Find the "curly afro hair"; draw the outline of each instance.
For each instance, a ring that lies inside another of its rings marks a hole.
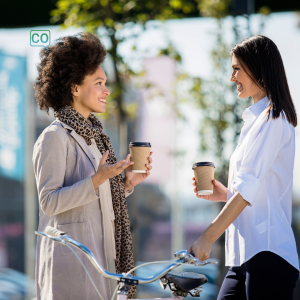
[[[37,65],[38,74],[37,81],[33,84],[35,91],[36,100],[39,108],[46,111],[49,115],[49,107],[56,111],[62,107],[70,104],[73,100],[71,88],[74,84],[81,85],[85,77],[93,74],[104,60],[106,55],[106,50],[96,35],[88,32],[82,32],[72,36],[64,37],[56,40],[54,44],[40,51],[41,62]]]

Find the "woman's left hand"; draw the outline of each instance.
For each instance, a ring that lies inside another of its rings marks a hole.
[[[196,258],[202,261],[203,261],[209,258],[212,246],[212,242],[204,235],[201,235],[193,244],[190,248],[188,252],[190,253],[193,252]]]
[[[135,186],[140,183],[144,180],[150,175],[150,171],[152,168],[151,164],[153,160],[152,160],[151,156],[153,153],[154,152],[150,152],[150,156],[148,158],[148,164],[146,164],[147,169],[146,172],[147,173],[133,173],[131,169],[131,166],[125,169],[125,178],[124,182],[125,186],[125,191],[128,190],[129,190]]]

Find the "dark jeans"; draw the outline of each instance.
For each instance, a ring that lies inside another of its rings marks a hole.
[[[299,271],[281,257],[269,251],[264,251],[257,254],[239,267],[231,267],[228,272],[224,280],[218,296],[217,300],[268,300],[293,300],[293,292],[299,277]]]

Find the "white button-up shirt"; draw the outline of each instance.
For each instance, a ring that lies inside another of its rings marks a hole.
[[[296,268],[299,269],[298,257],[295,240],[291,226],[293,172],[295,149],[295,133],[294,128],[283,115],[274,120],[271,113],[269,120],[267,118],[268,99],[267,96],[245,110],[243,114],[244,125],[242,128],[238,144],[230,160],[227,201],[233,196],[236,190],[249,204],[229,227],[226,231],[225,249],[226,257],[226,266],[239,266],[261,251],[270,251],[280,256]]]

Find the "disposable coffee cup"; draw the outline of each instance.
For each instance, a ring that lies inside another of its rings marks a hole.
[[[148,157],[150,156],[151,144],[147,142],[130,142],[129,146],[131,155],[130,158],[134,163],[131,167],[133,173],[146,173],[147,169],[146,164],[149,164]]]
[[[192,168],[194,172],[194,176],[195,178],[198,195],[209,195],[213,194],[213,187],[214,171],[215,167],[214,163],[210,162],[199,162],[194,164]]]

